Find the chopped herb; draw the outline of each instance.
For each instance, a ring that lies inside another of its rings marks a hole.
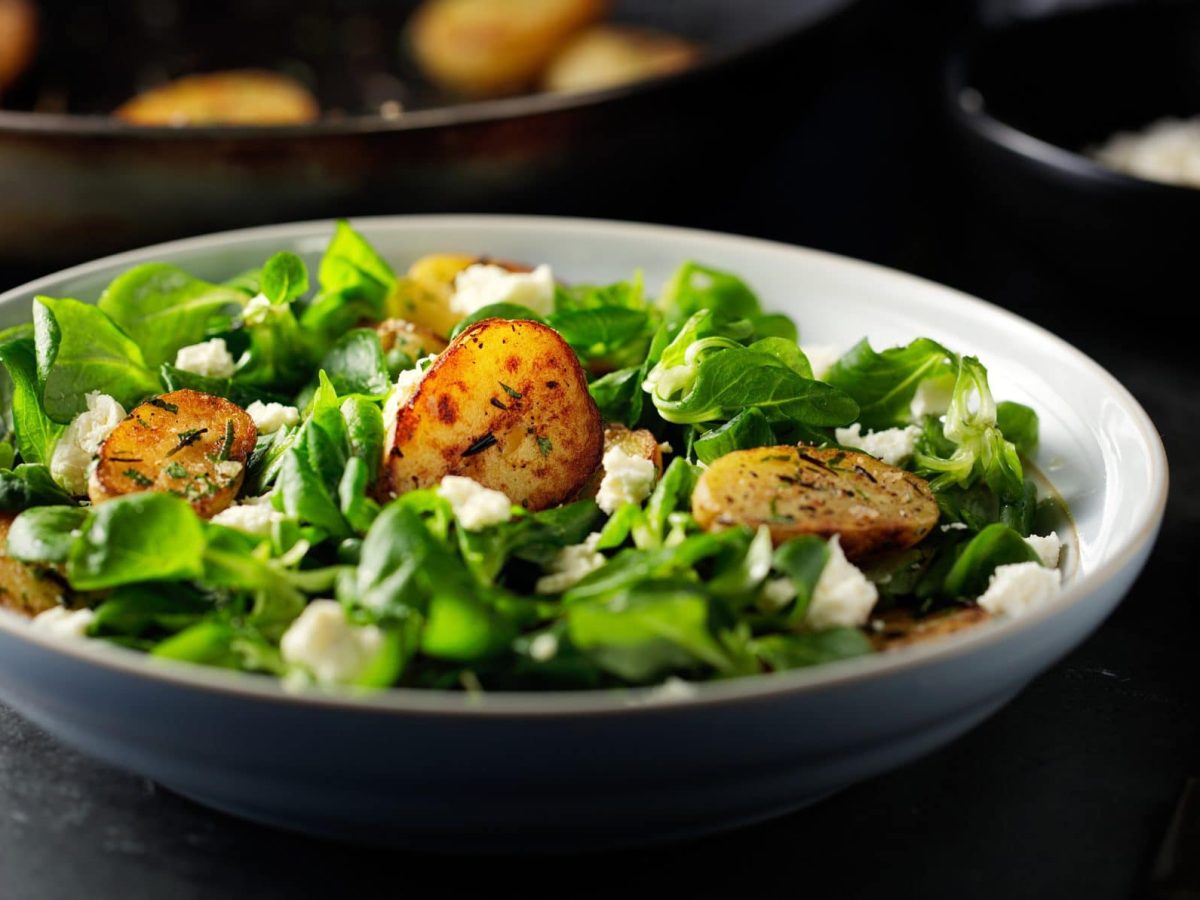
[[[512,388],[503,382],[499,382],[502,389],[511,397],[515,399],[522,399],[523,395]]]
[[[538,436],[537,439],[538,446],[541,453],[544,457],[549,456],[553,449],[553,444],[550,438],[542,436]]]
[[[495,398],[491,398],[490,403],[495,407],[506,411],[509,407],[499,400]]]
[[[114,456],[109,458],[112,462],[135,463],[139,463],[143,461],[143,458],[121,457],[116,457]]]
[[[221,461],[229,460],[234,440],[234,426],[232,420],[227,420],[222,446],[217,458]]]
[[[153,481],[141,472],[132,468],[125,470],[122,474],[141,487],[149,487],[153,485]]]
[[[200,439],[203,434],[207,433],[208,428],[199,428],[195,429],[191,429],[178,433],[179,440],[177,446],[167,453],[166,456],[171,456]]]
[[[489,432],[484,436],[476,441],[462,453],[462,457],[470,457],[482,452],[492,446],[497,445],[497,440],[493,433]]]
[[[148,403],[152,406],[162,409],[173,414],[178,414],[178,406],[163,400],[158,397],[149,399]]]
[[[176,462],[173,462],[166,467],[166,473],[173,478],[183,478],[187,476],[187,470],[180,464]]]

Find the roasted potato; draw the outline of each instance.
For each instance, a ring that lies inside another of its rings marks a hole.
[[[37,12],[30,0],[0,0],[0,93],[15,82],[32,60],[36,49],[37,37]]]
[[[638,456],[648,459],[654,463],[656,471],[656,479],[661,476],[663,467],[662,452],[659,441],[649,430],[643,429],[632,430],[621,424],[612,423],[605,426],[603,451],[607,452],[612,447],[619,446],[631,456]],[[596,496],[605,471],[601,467],[596,470],[586,486],[578,495],[582,498],[591,498]]]
[[[6,552],[9,527],[15,518],[15,513],[0,514],[0,606],[30,617],[61,604],[67,589],[61,577],[53,569],[23,562],[9,557]]]
[[[501,4],[490,0],[427,0],[413,16],[409,33],[414,59],[428,78],[445,89],[473,97],[503,96],[531,88],[552,57],[572,34],[603,17],[607,4],[602,0],[510,0]]]
[[[711,530],[737,525],[767,525],[776,544],[798,535],[811,534],[827,537],[838,534],[847,559],[860,560],[888,551],[907,548],[920,542],[932,529],[940,518],[937,503],[926,480],[860,452],[833,448],[821,449],[800,445],[735,451],[714,461],[700,477],[692,498],[693,515],[702,527]]]
[[[305,87],[293,79],[275,72],[256,70],[232,70],[187,76],[151,89],[126,102],[114,112],[115,116],[131,124],[147,126],[246,125],[276,125],[306,123],[315,120],[319,114],[318,102]]]
[[[604,435],[597,407],[588,392],[586,379],[573,351],[554,330],[536,322],[486,319],[465,330],[434,363],[411,400],[400,410],[385,467],[381,494],[388,496],[438,484],[444,475],[462,475],[504,493],[514,502],[532,510],[545,509],[575,497],[600,464]]]
[[[89,482],[88,493],[94,504],[127,494],[150,490],[173,493],[188,500],[202,517],[209,518],[230,505],[241,487],[247,459],[255,447],[258,432],[252,419],[242,408],[225,399],[186,389],[165,394],[137,406],[101,446],[98,463]]]
[[[395,349],[402,351],[415,361],[423,356],[440,354],[447,346],[447,342],[431,329],[400,318],[388,318],[376,324],[375,329],[379,335],[383,351],[387,353]]]
[[[652,30],[627,26],[597,25],[576,34],[552,60],[542,79],[542,89],[550,91],[580,91],[597,90],[681,72],[694,64],[699,55],[698,48],[691,42],[677,36]]]
[[[449,308],[458,274],[473,264],[488,264],[498,266],[512,272],[530,272],[530,267],[520,263],[471,255],[442,253],[428,255],[419,259],[411,265],[405,277],[400,279],[387,304],[387,316],[406,320],[418,326],[428,329],[438,336],[447,337],[463,316]]]
[[[890,650],[944,636],[975,626],[989,619],[989,614],[979,607],[971,606],[942,611],[918,618],[906,610],[893,610],[881,615],[882,629],[870,635],[877,650]]]

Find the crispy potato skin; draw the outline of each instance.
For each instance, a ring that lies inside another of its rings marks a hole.
[[[472,255],[442,253],[428,255],[417,260],[410,267],[405,278],[400,279],[387,303],[388,317],[403,319],[428,330],[445,339],[464,316],[450,309],[450,302],[458,274],[473,264],[493,264],[512,272],[529,272],[532,268],[521,263]]]
[[[394,349],[399,349],[415,361],[427,355],[437,355],[446,349],[448,343],[431,329],[400,318],[388,318],[374,326],[380,338],[382,349],[386,353]]]
[[[991,618],[986,611],[976,606],[969,606],[936,613],[922,618],[915,617],[908,610],[892,610],[882,616],[883,630],[871,635],[871,639],[877,650],[891,650],[946,636],[975,626]]]
[[[840,536],[842,547],[848,559],[857,560],[915,545],[929,533],[938,521],[939,511],[931,489],[922,478],[857,451],[786,446],[736,451],[716,460],[702,475],[693,494],[693,514],[702,527],[711,530],[742,524],[755,528],[766,524],[777,544],[799,535]]]
[[[240,407],[222,398],[187,389],[162,395],[135,408],[102,445],[97,466],[89,483],[89,496],[95,504],[123,495],[148,490],[170,492],[189,500],[200,516],[208,518],[230,505],[241,486],[245,471],[245,463],[256,444],[257,430],[252,418]],[[222,472],[222,461],[242,464],[235,476]],[[226,433],[232,423],[233,441],[226,449]]]
[[[306,123],[317,119],[320,111],[316,100],[305,87],[293,79],[274,72],[258,70],[231,70],[186,76],[151,89],[124,103],[114,112],[115,116],[131,124],[147,126],[178,126],[224,124],[235,125],[276,125]]]
[[[661,476],[663,468],[662,452],[657,438],[647,429],[632,430],[619,423],[610,423],[604,427],[604,452],[617,445],[630,455],[648,459],[654,463],[656,470],[656,479]],[[579,498],[595,498],[605,474],[602,465],[593,474],[584,489],[580,491]]]
[[[36,8],[29,0],[0,0],[0,93],[15,82],[32,60],[36,49],[38,32]]]
[[[543,76],[542,88],[549,91],[579,91],[598,90],[676,73],[689,68],[700,57],[696,45],[678,36],[643,28],[602,24],[589,28],[573,36],[552,61]]]
[[[0,514],[0,606],[30,617],[61,604],[67,589],[54,571],[49,568],[25,563],[7,556],[6,549],[8,531],[15,517],[12,513]]]
[[[503,96],[531,87],[556,52],[573,33],[600,19],[606,13],[606,0],[509,0],[503,4],[488,0],[428,0],[417,11],[410,24],[409,36],[414,58],[426,76],[445,89],[475,97]]]
[[[588,392],[586,379],[572,350],[554,330],[535,322],[486,319],[463,331],[437,359],[410,402],[399,411],[381,493],[386,496],[437,485],[445,474],[468,476],[486,487],[503,491],[514,502],[534,511],[557,505],[576,496],[598,467],[604,442],[600,415]]]

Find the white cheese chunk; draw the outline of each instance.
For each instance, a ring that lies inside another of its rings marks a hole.
[[[87,492],[88,468],[103,443],[120,422],[127,416],[124,408],[113,398],[94,390],[86,395],[87,409],[74,418],[56,444],[50,460],[50,470],[52,478],[65,489],[74,495],[81,496]]]
[[[208,341],[181,348],[176,354],[175,367],[181,370],[206,377],[226,378],[232,376],[235,370],[235,363],[223,339],[215,338]]]
[[[270,315],[272,303],[264,294],[259,293],[250,300],[243,309],[242,318],[245,325],[253,327],[265,323]]]
[[[858,568],[848,561],[840,545],[840,538],[836,535],[828,541],[830,556],[815,586],[809,607],[806,614],[806,623],[816,631],[836,627],[857,627],[866,623],[878,598],[877,589]]]
[[[986,590],[977,600],[977,604],[993,615],[1019,616],[1053,599],[1060,591],[1060,572],[1056,569],[1047,568],[1037,561],[998,566],[993,573]]]
[[[927,415],[943,416],[947,411],[952,398],[955,379],[951,375],[937,378],[925,379],[919,384],[910,405],[910,414],[912,421],[919,422]]]
[[[1052,532],[1045,536],[1033,535],[1026,538],[1026,542],[1031,546],[1038,555],[1042,565],[1048,568],[1057,568],[1062,550],[1062,542],[1056,533]]]
[[[484,487],[469,477],[447,475],[441,481],[437,492],[450,503],[459,526],[469,531],[476,531],[510,521],[512,517],[512,504],[508,497],[501,492]]]
[[[606,557],[595,549],[601,534],[592,532],[582,543],[563,547],[547,567],[547,574],[537,580],[536,591],[542,594],[551,594],[563,592],[606,563]]]
[[[641,504],[653,490],[657,473],[655,463],[647,458],[630,454],[619,446],[613,446],[604,453],[603,460],[604,475],[595,500],[602,510],[611,515],[617,508],[626,503]]]
[[[385,451],[390,451],[395,438],[395,428],[399,413],[415,396],[428,369],[436,357],[432,354],[419,360],[414,368],[401,371],[385,402],[383,412],[385,435]]]
[[[254,401],[245,409],[256,425],[258,433],[263,435],[273,433],[281,428],[295,426],[299,421],[299,412],[296,407],[273,402],[264,403],[260,401]]]
[[[273,523],[284,520],[284,515],[271,506],[269,502],[248,502],[228,507],[210,518],[212,523],[239,530],[252,535],[263,537],[270,536]]]
[[[835,429],[835,438],[840,445],[859,449],[891,465],[899,465],[912,456],[917,440],[921,433],[921,429],[915,426],[888,429],[877,432],[863,432],[858,422],[849,427]]]
[[[96,616],[92,609],[69,610],[65,607],[60,606],[48,609],[38,614],[32,621],[32,626],[37,629],[54,635],[58,637],[73,638],[81,638],[86,637],[88,628]]]
[[[824,345],[803,345],[800,349],[808,360],[815,378],[820,379],[834,366],[843,354],[832,346]]]
[[[500,303],[510,303],[526,307],[541,316],[548,316],[554,311],[555,283],[550,266],[542,265],[528,273],[510,272],[501,267],[488,264],[474,264],[459,273],[455,281],[455,291],[450,300],[450,310],[467,317],[485,306]]]
[[[289,627],[280,641],[281,654],[286,662],[304,668],[321,683],[349,683],[358,678],[379,654],[384,642],[384,633],[376,626],[356,626],[347,621],[344,611],[340,604],[332,600],[313,600]]]

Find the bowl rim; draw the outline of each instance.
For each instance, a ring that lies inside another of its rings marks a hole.
[[[667,91],[674,86],[714,76],[751,57],[777,49],[804,32],[830,23],[862,0],[807,0],[809,8],[785,27],[735,47],[702,56],[697,63],[680,72],[595,90],[572,92],[539,92],[409,110],[392,120],[378,114],[362,113],[338,117],[320,117],[313,122],[273,125],[140,126],[127,123],[110,114],[43,113],[0,108],[0,134],[49,135],[68,137],[99,137],[137,141],[194,141],[288,140],[430,130],[447,127],[489,124],[613,104],[628,97]]]
[[[1089,9],[1077,9],[1031,19],[1022,19],[997,29],[979,31],[959,40],[949,53],[943,68],[943,99],[952,121],[961,128],[1002,149],[1039,167],[1051,170],[1094,187],[1098,184],[1110,189],[1143,194],[1174,202],[1194,202],[1200,195],[1199,189],[1144,178],[1110,168],[1080,153],[1058,145],[1017,127],[989,112],[986,94],[972,83],[967,76],[971,58],[985,39],[997,33],[1015,29],[1035,27],[1043,21],[1076,18],[1111,12],[1115,7],[1101,6]]]
[[[100,666],[118,674],[164,682],[175,687],[250,700],[361,713],[504,717],[543,717],[618,714],[669,707],[684,708],[766,699],[851,685],[961,657],[1043,626],[1084,602],[1150,548],[1161,525],[1167,501],[1169,478],[1166,452],[1157,429],[1141,405],[1117,379],[1087,355],[1048,330],[998,306],[930,280],[872,263],[824,251],[763,239],[690,228],[610,220],[544,216],[451,214],[356,217],[354,223],[368,233],[373,226],[418,232],[435,228],[486,229],[577,235],[581,241],[602,235],[685,240],[699,248],[714,244],[800,260],[814,260],[935,291],[950,302],[1035,332],[1082,365],[1130,416],[1149,453],[1150,478],[1145,490],[1153,497],[1144,516],[1132,526],[1114,554],[1066,585],[1056,600],[1019,617],[993,620],[953,635],[896,650],[802,669],[719,681],[687,682],[686,695],[672,695],[660,686],[566,691],[499,691],[482,694],[419,688],[392,688],[374,692],[316,687],[286,688],[278,678],[155,659],[137,651],[95,641],[67,640],[32,629],[27,618],[0,608],[0,633],[82,663]],[[172,241],[108,256],[46,275],[0,294],[0,308],[50,290],[62,282],[179,253],[214,251],[250,238],[293,241],[331,234],[336,219],[323,219],[226,231]]]

